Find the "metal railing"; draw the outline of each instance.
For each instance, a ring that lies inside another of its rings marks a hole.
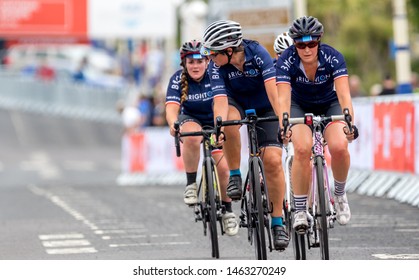
[[[0,108],[14,109],[72,117],[112,122],[120,122],[120,117],[115,106],[119,100],[125,100],[129,92],[129,88],[108,88],[95,86],[91,86],[73,82],[67,79],[60,79],[48,82],[41,81],[33,77],[26,76],[17,71],[0,68]]]

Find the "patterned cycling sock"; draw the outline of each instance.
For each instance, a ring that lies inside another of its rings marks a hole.
[[[294,195],[294,200],[296,211],[297,212],[301,211],[305,211],[306,210],[307,196],[308,195]]]
[[[230,176],[240,176],[241,174],[240,169],[233,169],[235,170],[230,170]]]
[[[337,196],[341,196],[345,194],[345,190],[346,180],[343,182],[341,182],[334,180],[334,187],[335,185],[334,194]]]
[[[232,203],[230,202],[222,201],[222,205],[226,207],[225,208],[226,212],[233,212],[232,209]]]
[[[187,180],[187,185],[188,185],[192,184],[196,182],[197,172],[192,172],[190,173],[186,172]]]
[[[283,223],[283,218],[281,217],[271,217],[271,228],[273,228],[275,226],[281,226],[285,225]]]

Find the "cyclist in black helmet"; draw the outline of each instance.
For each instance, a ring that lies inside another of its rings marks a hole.
[[[342,114],[342,108],[348,108],[354,122],[354,114],[348,80],[348,72],[344,58],[337,50],[328,45],[324,44],[320,41],[324,31],[323,25],[315,18],[311,16],[304,16],[294,20],[289,30],[289,35],[294,41],[293,46],[287,49],[278,59],[276,64],[277,86],[279,97],[281,125],[283,112],[288,112],[291,117],[304,117],[305,113],[328,116]],[[346,181],[350,164],[350,157],[348,149],[348,142],[356,138],[358,133],[354,125],[354,133],[345,135],[344,130],[345,124],[341,122],[328,123],[323,133],[331,156],[331,164],[334,180],[335,205],[338,222],[342,225],[348,224],[351,214],[345,190]],[[295,125],[292,129],[292,140],[295,152],[292,168],[291,177],[296,205],[295,219],[293,227],[300,230],[308,227],[306,211],[306,205],[311,177],[310,161],[312,142],[312,134],[310,128],[305,125]],[[281,139],[286,139],[285,135],[280,135]]]
[[[170,128],[170,132],[174,137],[174,122],[178,120],[180,122],[181,132],[187,132],[200,131],[203,126],[214,126],[212,106],[213,98],[211,89],[209,76],[207,71],[208,59],[200,54],[201,42],[196,40],[184,42],[180,49],[181,64],[182,68],[174,73],[170,80],[167,91],[166,98],[166,118]],[[196,176],[200,157],[200,144],[203,137],[185,137],[183,140],[183,160],[185,168],[187,180],[187,184],[184,194],[184,202],[188,205],[198,204]],[[220,181],[222,204],[225,206],[226,210],[222,217],[223,227],[226,234],[232,236],[238,233],[239,226],[235,215],[232,210],[231,199],[225,194],[229,176],[227,163],[224,157],[221,149],[216,149],[211,153],[216,163]]]
[[[228,20],[219,20],[209,25],[204,32],[201,54],[208,55],[211,59],[209,70],[212,90],[214,94],[214,116],[221,116],[223,120],[239,120],[245,117],[244,110],[249,109],[255,109],[258,116],[263,117],[278,115],[279,109],[278,97],[275,84],[275,69],[271,58],[267,50],[256,41],[243,39],[241,25],[236,22]],[[278,122],[265,122],[258,125],[258,142],[262,152],[261,157],[264,164],[269,195],[273,208],[271,215],[271,223],[275,250],[283,250],[288,246],[289,240],[282,217],[282,205],[285,189],[285,182],[282,164],[282,148],[277,138]],[[227,190],[227,194],[234,200],[240,199],[242,194],[242,181],[240,169],[241,143],[240,135],[238,126],[222,127],[228,140],[223,143],[223,148],[230,170],[230,178]]]

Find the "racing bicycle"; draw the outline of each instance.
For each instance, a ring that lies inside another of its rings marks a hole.
[[[217,222],[219,222],[221,233],[224,234],[224,231],[222,221],[222,214],[225,213],[225,208],[221,202],[220,183],[215,162],[211,154],[214,147],[214,142],[211,135],[218,133],[213,128],[207,129],[204,127],[201,131],[187,132],[179,132],[179,122],[175,122],[174,126],[175,132],[175,138],[176,156],[181,157],[180,140],[183,137],[203,136],[203,140],[202,142],[203,150],[202,172],[198,190],[198,194],[199,200],[198,204],[194,205],[195,222],[202,221],[203,225],[204,236],[207,236],[207,231],[209,234],[211,245],[211,254],[213,258],[220,258],[217,228]]]
[[[336,219],[336,212],[334,208],[334,199],[332,195],[329,180],[327,165],[324,154],[324,148],[327,144],[323,137],[323,130],[327,123],[334,121],[345,121],[350,133],[352,133],[351,118],[348,108],[344,108],[343,115],[333,115],[329,117],[320,116],[316,116],[310,113],[300,118],[289,118],[288,112],[283,114],[283,121],[284,135],[287,135],[287,130],[294,124],[304,124],[309,126],[312,131],[313,143],[311,160],[312,162],[312,181],[307,204],[308,229],[304,234],[300,234],[294,230],[292,226],[295,209],[292,192],[291,179],[290,180],[293,157],[293,151],[292,142],[289,142],[285,147],[287,154],[284,167],[285,171],[286,193],[284,201],[284,212],[289,232],[293,245],[295,259],[306,259],[306,248],[310,249],[316,247],[320,247],[320,255],[323,260],[327,260],[330,258],[329,251],[329,229],[334,227],[334,223]]]
[[[248,142],[249,148],[248,170],[242,194],[241,204],[240,227],[244,227],[248,229],[248,242],[255,247],[255,255],[258,260],[267,260],[267,241],[269,250],[272,251],[272,241],[270,227],[269,215],[272,211],[272,207],[269,202],[268,188],[265,179],[264,166],[260,156],[260,151],[258,145],[256,128],[257,123],[269,121],[279,121],[277,116],[258,118],[254,109],[245,110],[246,117],[241,120],[236,120],[222,121],[221,117],[216,117],[216,123],[217,131],[220,131],[221,126],[247,125]]]

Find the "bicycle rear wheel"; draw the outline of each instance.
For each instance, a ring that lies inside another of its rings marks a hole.
[[[217,227],[217,215],[216,192],[216,181],[214,177],[215,172],[214,169],[215,168],[210,158],[206,158],[204,163],[206,184],[206,190],[207,194],[205,198],[206,207],[207,215],[206,221],[209,228],[211,245],[212,247],[212,258],[219,258],[219,249]]]
[[[329,259],[329,251],[328,228],[327,211],[325,195],[325,184],[323,158],[318,155],[315,159],[316,178],[317,188],[316,187],[317,195],[317,204],[315,216],[316,222],[316,226],[319,233],[320,249],[321,257],[324,261]]]
[[[266,236],[265,233],[265,225],[264,210],[263,206],[260,176],[261,166],[257,157],[251,159],[250,180],[251,185],[250,187],[250,191],[252,194],[252,201],[251,199],[252,206],[250,210],[252,213],[253,227],[254,225],[255,232],[253,233],[255,250],[256,256],[258,260],[266,260],[267,258]]]

